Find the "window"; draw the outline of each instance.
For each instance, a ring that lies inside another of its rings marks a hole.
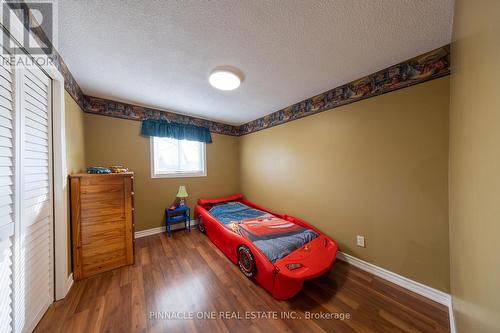
[[[194,141],[180,140],[169,138],[151,137],[151,156],[152,178],[164,178],[187,177],[197,177],[206,176],[206,166],[205,143]]]

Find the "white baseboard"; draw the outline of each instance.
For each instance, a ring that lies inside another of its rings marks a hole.
[[[451,333],[456,333],[456,324],[454,316],[453,307],[453,302],[451,299],[449,307],[449,311],[450,329]]]
[[[135,232],[135,238],[139,238],[149,236],[166,232],[166,226],[161,226],[163,227],[159,227]],[[180,229],[184,229],[184,223],[176,223],[171,226],[171,231],[179,230]],[[195,220],[191,220],[190,224],[192,228],[197,225],[197,221]]]
[[[455,333],[455,325],[451,300],[451,296],[448,294],[433,288],[407,278],[382,268],[367,262],[345,253],[339,251],[337,254],[337,258],[350,264],[360,269],[391,282],[395,284],[418,294],[434,301],[448,307],[451,333]]]
[[[72,274],[71,272],[67,279],[66,286],[66,296],[67,294],[71,288],[74,282],[73,276],[73,272]]]
[[[375,275],[409,290],[432,300],[448,307],[451,302],[451,296],[448,294],[433,288],[407,278],[382,268],[367,262],[345,253],[339,251],[337,254],[337,258],[363,270]]]

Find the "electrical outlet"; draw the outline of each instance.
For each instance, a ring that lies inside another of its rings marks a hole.
[[[358,235],[357,238],[357,246],[361,247],[365,247],[365,237],[363,236]]]

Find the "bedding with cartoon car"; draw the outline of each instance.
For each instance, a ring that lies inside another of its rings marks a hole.
[[[229,202],[214,206],[208,211],[229,229],[250,240],[264,253],[271,263],[273,263],[313,240],[319,235],[312,230],[300,226],[292,222],[286,221],[271,214],[248,206],[240,202]]]

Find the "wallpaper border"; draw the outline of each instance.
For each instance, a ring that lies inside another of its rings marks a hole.
[[[213,133],[235,136],[239,136],[239,127],[205,119],[190,116],[167,111],[159,110],[110,100],[106,99],[88,96],[86,96],[84,111],[87,113],[108,116],[112,117],[138,121],[146,119],[157,119],[166,120],[179,123],[206,127]]]

